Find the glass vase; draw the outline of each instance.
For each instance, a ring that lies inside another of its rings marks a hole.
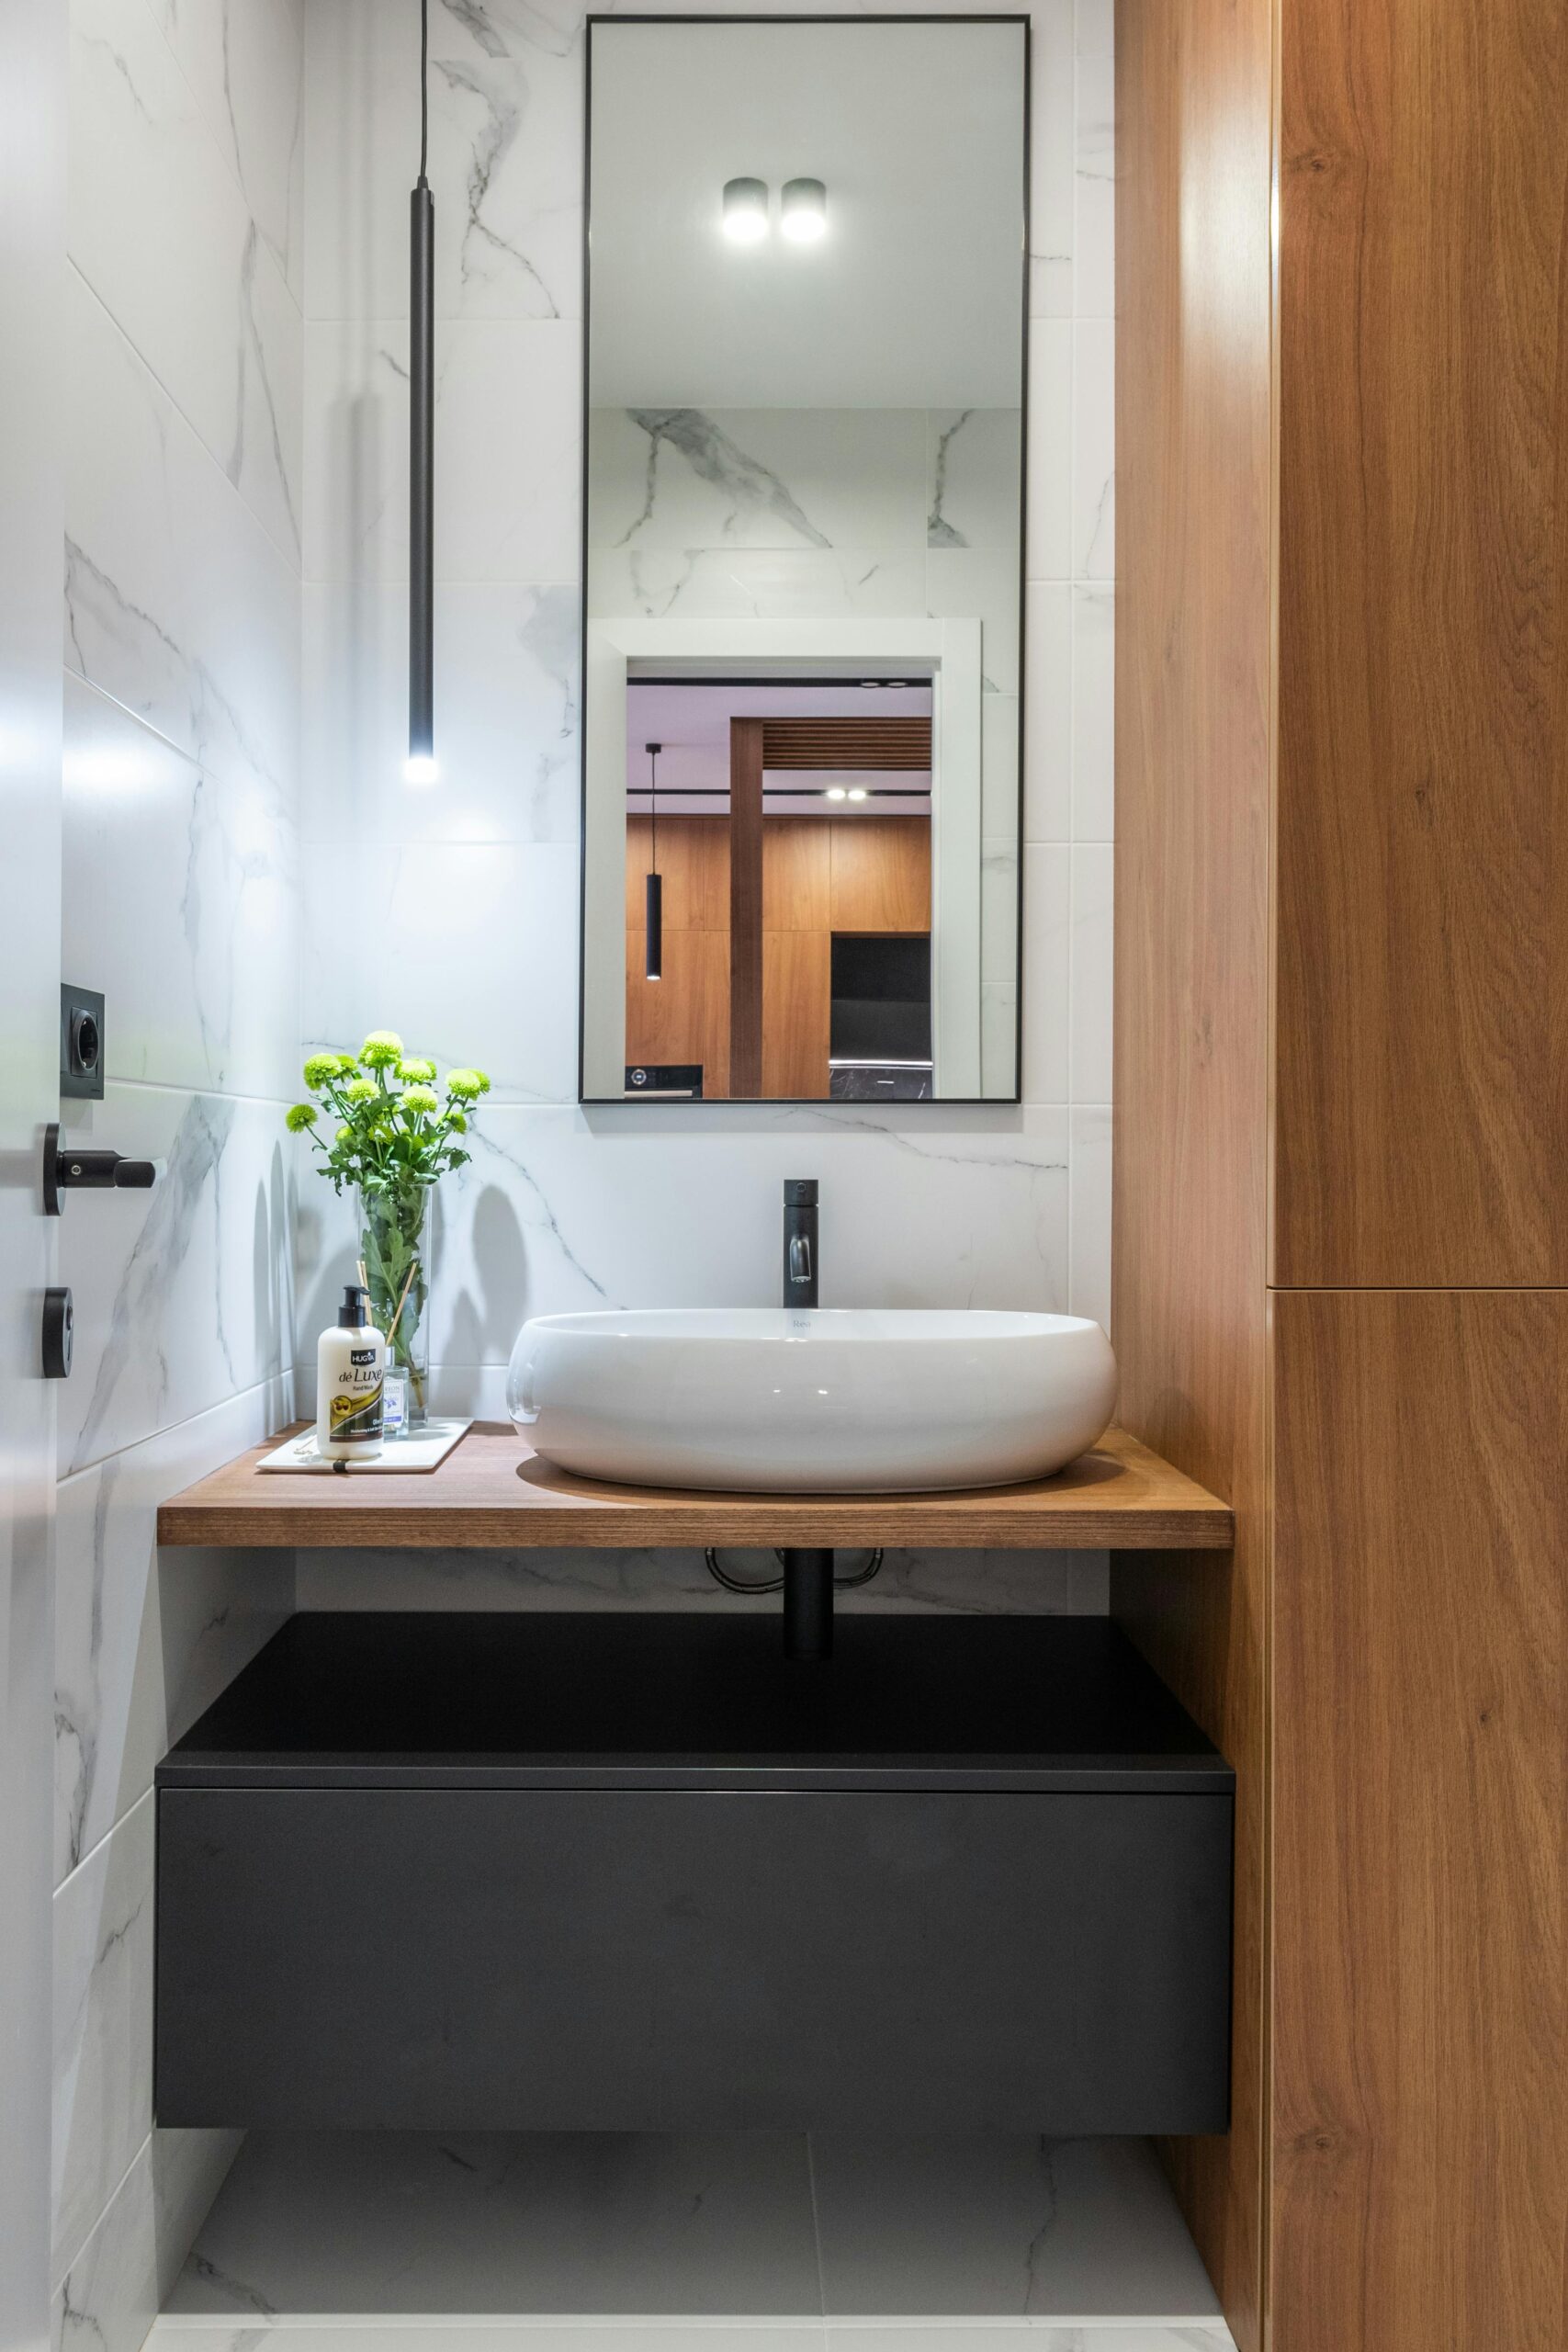
[[[430,1186],[409,1182],[372,1191],[359,1190],[360,1261],[370,1304],[370,1319],[388,1341],[387,1378],[389,1391],[401,1384],[404,1401],[402,1426],[408,1433],[423,1428],[428,1419],[429,1379],[428,1340]],[[389,1396],[389,1430],[396,1420],[394,1399]]]

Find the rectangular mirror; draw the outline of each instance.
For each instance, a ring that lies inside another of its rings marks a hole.
[[[581,1093],[584,1100],[1008,1101],[1018,1099],[1023,461],[1026,364],[1028,26],[1015,18],[590,19],[585,400],[583,871]]]

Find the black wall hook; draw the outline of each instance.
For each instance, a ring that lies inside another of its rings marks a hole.
[[[59,1124],[50,1123],[44,1130],[42,1182],[44,1214],[55,1217],[62,1214],[63,1192],[73,1189],[146,1189],[153,1186],[158,1170],[152,1160],[131,1160],[112,1150],[81,1150],[61,1148]]]

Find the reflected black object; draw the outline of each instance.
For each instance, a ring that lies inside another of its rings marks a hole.
[[[661,876],[655,870],[646,876],[646,944],[645,977],[649,981],[660,979],[662,975]]]
[[[829,1066],[829,1100],[847,1102],[908,1102],[931,1100],[934,1085],[931,1062],[894,1064],[855,1061]]]
[[[674,1098],[703,1099],[704,1067],[700,1065],[626,1065],[625,1072],[625,1092],[629,1099],[665,1096]]]
[[[897,1063],[930,1062],[931,1055],[930,934],[860,934],[834,933],[831,944],[830,1060]]]

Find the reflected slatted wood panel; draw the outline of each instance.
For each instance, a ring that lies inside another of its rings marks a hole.
[[[770,771],[848,769],[916,772],[929,770],[931,763],[931,722],[930,718],[771,718],[763,721],[763,765]]]

